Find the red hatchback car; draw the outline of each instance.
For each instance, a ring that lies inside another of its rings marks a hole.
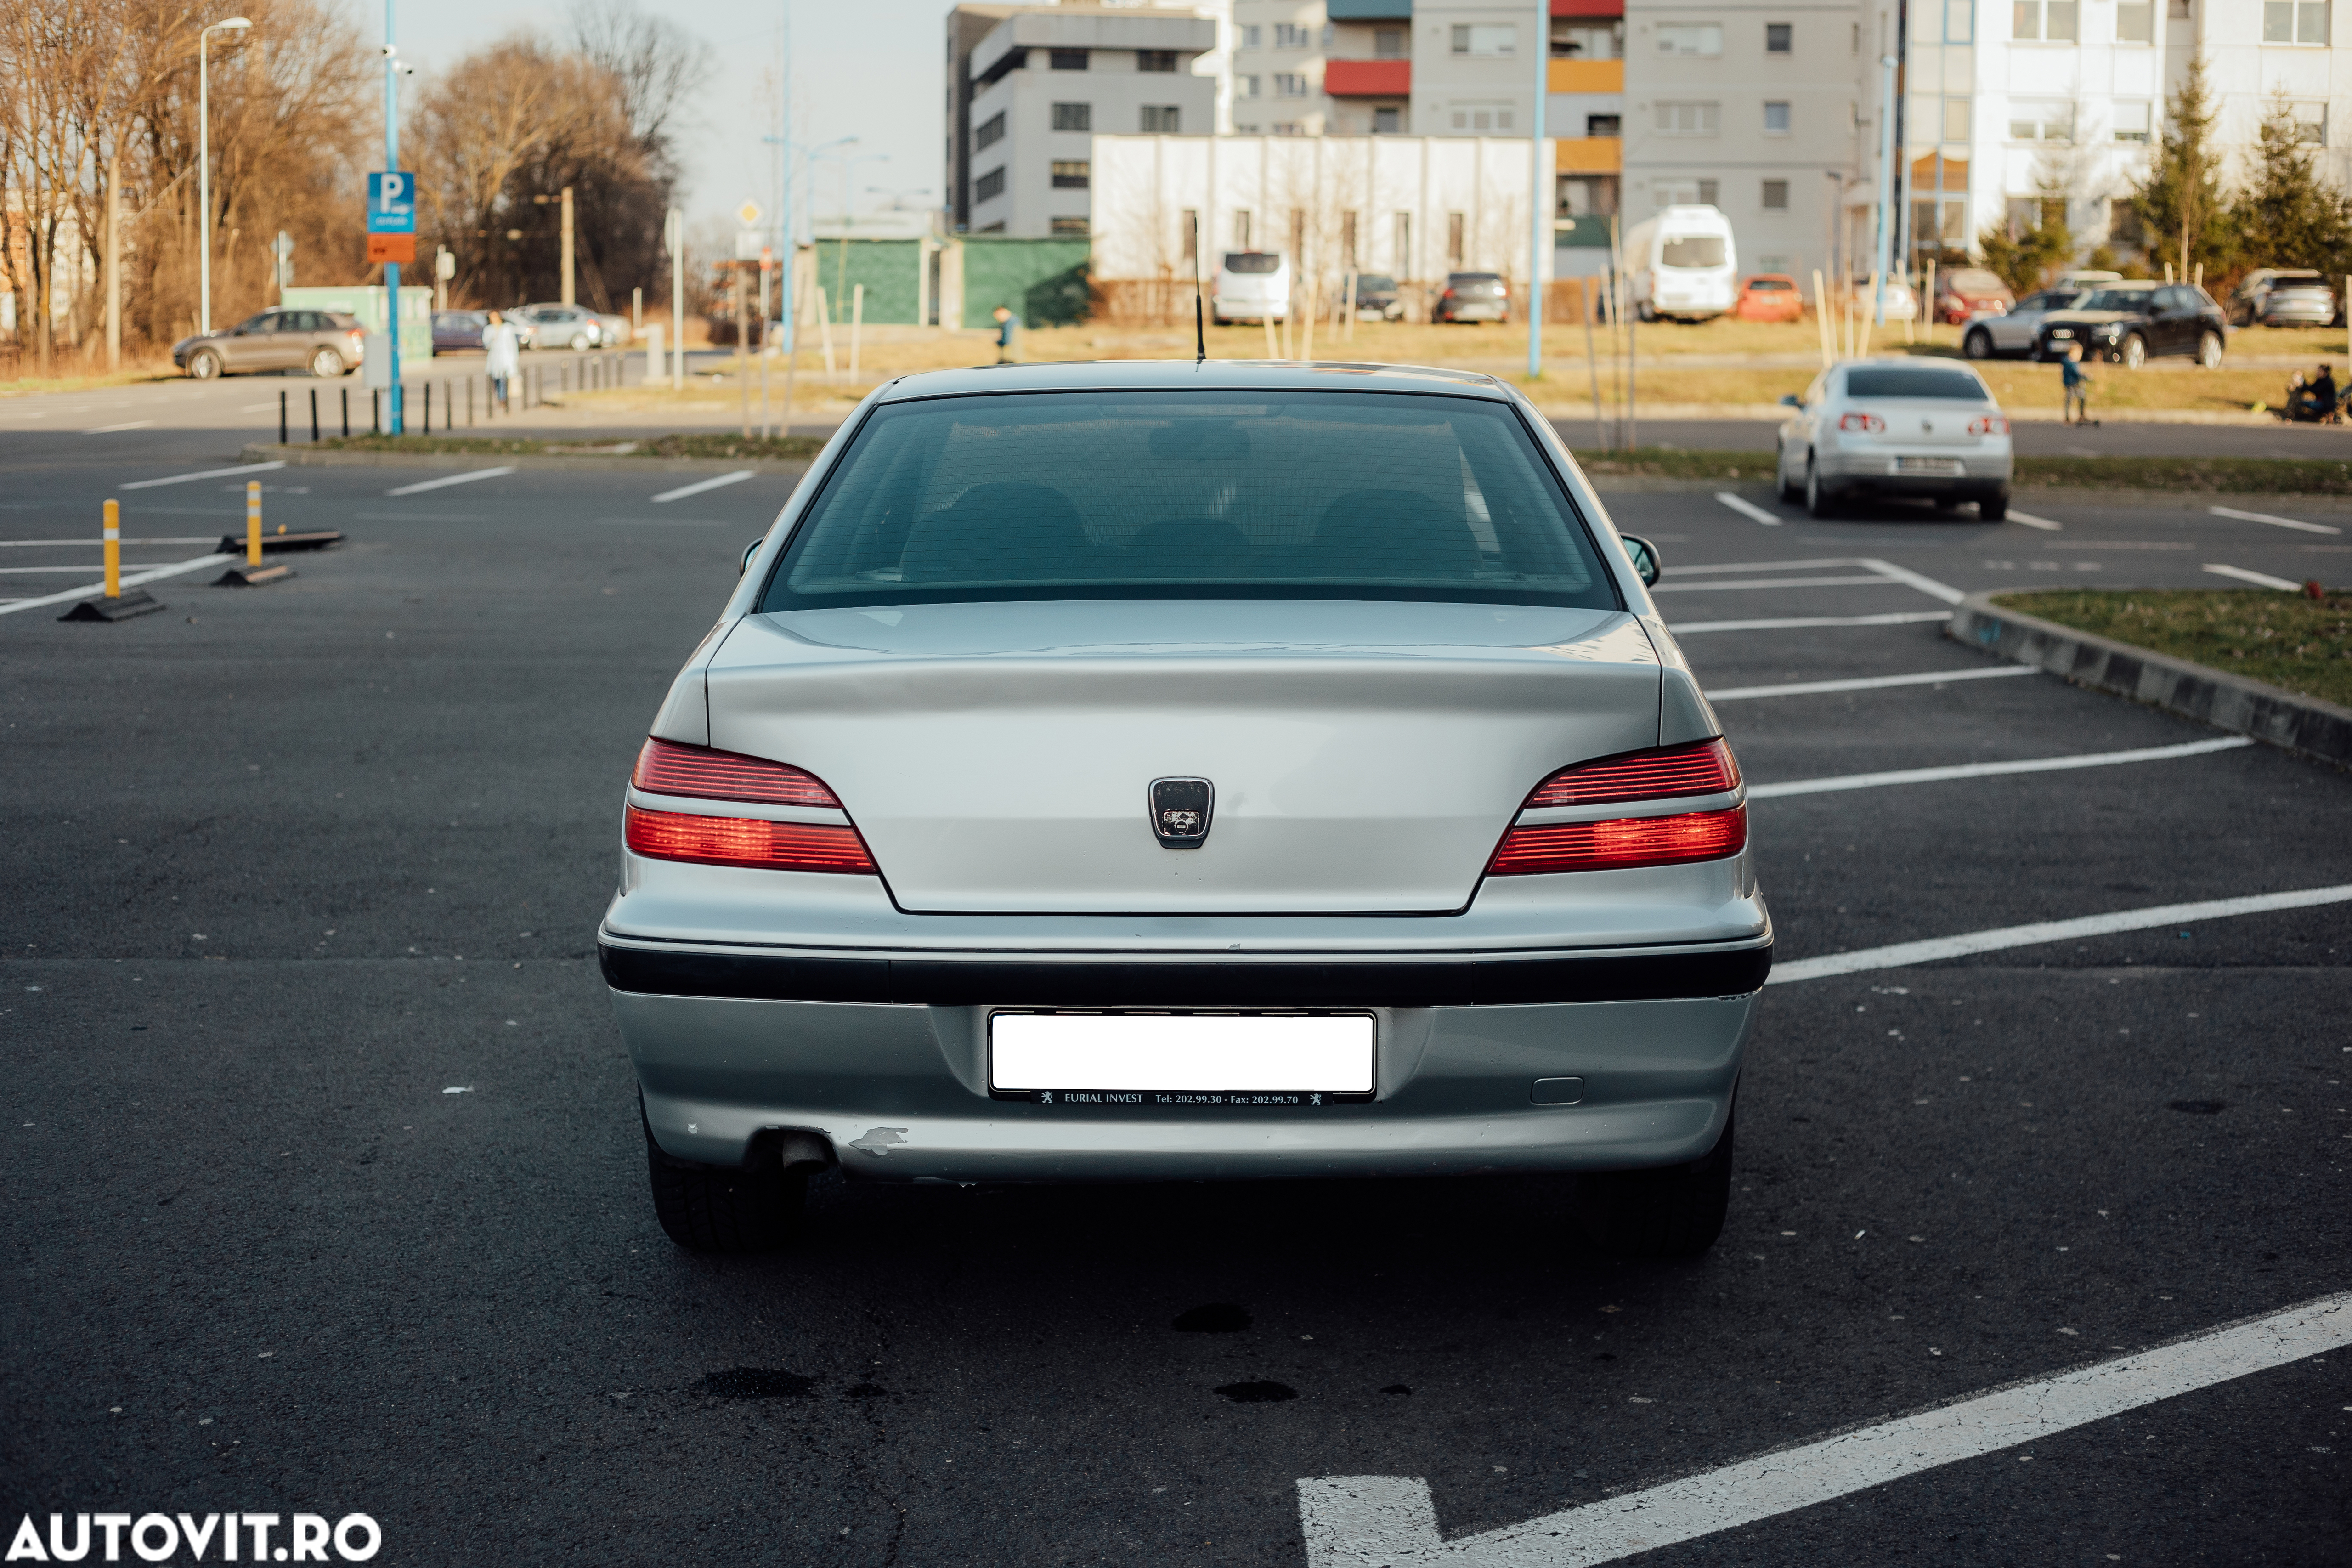
[[[1981,313],[2007,313],[2016,305],[2012,293],[1998,276],[1984,268],[1963,268],[1938,274],[1933,303],[1933,320],[1947,324],[1961,324]]]
[[[1802,320],[1804,309],[1803,297],[1794,279],[1787,275],[1767,274],[1751,277],[1744,280],[1731,312],[1736,319],[1753,321],[1792,322]]]

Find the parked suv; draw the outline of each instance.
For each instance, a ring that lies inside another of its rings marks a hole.
[[[2294,326],[2329,326],[2336,320],[2336,298],[2326,279],[2315,270],[2260,268],[2249,274],[2231,293],[2227,312],[2232,325]]]
[[[2043,318],[2033,357],[2045,360],[2061,356],[2070,344],[2081,343],[2085,356],[2106,359],[2135,369],[2156,355],[2189,355],[2210,369],[2221,364],[2230,327],[2221,310],[2199,286],[2120,281],[2103,286],[2070,308]]]
[[[1509,319],[1508,286],[1498,274],[1488,272],[1450,272],[1432,308],[1432,321],[1438,322],[1486,321],[1507,322]]]
[[[1932,309],[1934,321],[1958,326],[1980,315],[1998,315],[2009,313],[2015,302],[2011,290],[1995,273],[1981,268],[1956,268],[1938,274]]]
[[[1964,355],[1976,361],[2001,356],[2032,354],[2036,349],[2041,325],[2051,313],[2067,310],[2087,298],[2091,290],[2074,288],[2059,288],[2031,294],[2005,311],[1980,313],[1970,319],[1961,344]]]
[[[598,315],[580,306],[548,303],[523,306],[512,313],[513,317],[529,323],[530,331],[523,346],[534,349],[567,349],[578,353],[600,345],[604,329]]]
[[[1402,320],[1403,306],[1395,278],[1376,274],[1358,274],[1355,282],[1355,308],[1359,318],[1388,321]]]
[[[226,374],[276,370],[304,370],[321,377],[340,376],[361,363],[363,356],[364,334],[356,318],[338,312],[304,310],[267,310],[231,328],[181,340],[173,349],[173,363],[193,379],[211,379]]]

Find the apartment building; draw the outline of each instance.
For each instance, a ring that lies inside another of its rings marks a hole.
[[[1219,18],[1191,6],[1068,4],[1045,5],[958,5],[947,16],[947,204],[952,231],[1033,237],[1087,235],[1091,228],[1092,138],[1096,133],[1199,134],[1212,131],[1217,120]]]

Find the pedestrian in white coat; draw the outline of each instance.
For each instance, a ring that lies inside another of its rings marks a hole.
[[[487,353],[486,370],[492,395],[500,407],[509,408],[509,383],[519,371],[520,336],[516,329],[505,321],[501,313],[494,310],[488,312],[482,337],[483,345]]]

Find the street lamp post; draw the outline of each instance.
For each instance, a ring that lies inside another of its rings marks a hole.
[[[384,262],[388,323],[388,351],[387,430],[392,435],[404,435],[404,402],[401,379],[399,346],[401,325],[400,269],[398,262]],[[396,174],[399,168],[397,124],[398,79],[404,72],[394,40],[394,0],[385,0],[385,22],[383,52],[385,64],[384,103],[385,174]]]
[[[208,68],[205,45],[212,31],[242,31],[251,28],[250,19],[238,16],[207,26],[199,32],[199,180],[202,219],[200,229],[200,290],[199,335],[210,333],[210,253],[212,247],[213,215],[209,193],[208,142]]]
[[[781,323],[788,372],[796,363],[796,237],[798,223],[793,201],[796,188],[795,155],[805,165],[831,149],[857,142],[856,135],[846,136],[807,149],[796,149],[790,141],[788,117],[784,135],[764,139],[782,149],[782,187],[780,220],[781,281]],[[785,85],[789,92],[789,68]]]

